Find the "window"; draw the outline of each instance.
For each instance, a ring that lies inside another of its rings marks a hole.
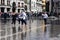
[[[27,3],[27,0],[24,0],[25,3]]]
[[[60,2],[59,0],[56,4],[59,8],[60,6]]]
[[[7,0],[7,5],[10,5],[10,0]]]
[[[38,1],[39,0],[37,0],[37,1]]]
[[[20,11],[20,9],[18,9],[18,14]]]
[[[4,5],[5,5],[5,0],[1,0],[1,4]]]
[[[20,2],[18,2],[18,7],[20,7]]]
[[[42,1],[42,3],[45,3],[47,1]]]
[[[43,1],[41,0],[36,0],[39,1]]]
[[[24,3],[21,3],[22,7],[24,7]]]
[[[25,8],[26,11],[27,9],[27,5],[26,4],[24,8]]]
[[[60,7],[60,0],[58,3],[58,7]]]

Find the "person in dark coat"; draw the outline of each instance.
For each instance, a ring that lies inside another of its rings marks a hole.
[[[7,13],[4,13],[4,20],[8,19],[7,18]]]
[[[16,13],[14,11],[12,14],[12,24],[14,24],[15,26],[16,22]]]

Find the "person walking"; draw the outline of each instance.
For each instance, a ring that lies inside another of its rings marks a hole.
[[[42,15],[44,20],[45,25],[47,22],[47,20],[48,16],[46,12],[45,11]]]
[[[15,26],[16,22],[16,13],[14,12],[12,12],[12,24],[14,24]]]
[[[18,21],[20,25],[22,18],[22,17],[21,13],[19,13],[18,16]]]
[[[45,26],[47,23],[48,14],[45,12],[42,14],[44,21]],[[44,27],[44,32],[46,32],[47,28],[47,26]]]
[[[21,21],[22,23],[21,24],[23,29],[23,24],[25,24],[25,29],[27,29],[27,16],[24,10],[22,10],[21,15]]]
[[[7,13],[4,13],[4,20],[8,19],[7,18]]]

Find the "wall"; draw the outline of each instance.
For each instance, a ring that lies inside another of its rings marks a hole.
[[[36,8],[36,0],[31,0],[31,11],[36,12],[37,11]]]

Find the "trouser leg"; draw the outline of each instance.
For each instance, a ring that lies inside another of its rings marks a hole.
[[[44,23],[46,24],[47,23],[47,19],[44,19]]]

